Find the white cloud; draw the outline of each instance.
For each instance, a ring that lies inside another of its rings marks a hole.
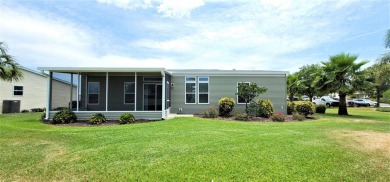
[[[146,40],[137,40],[139,41],[131,42],[130,44],[131,46],[135,46],[148,48],[157,49],[165,51],[179,52],[188,51],[190,50],[190,44],[188,41],[184,40],[170,40],[166,41]]]
[[[138,8],[155,8],[158,13],[161,13],[166,17],[176,18],[189,17],[191,13],[191,11],[195,9],[204,5],[205,4],[204,0],[97,0],[97,2],[110,5],[114,5],[120,8],[126,9],[130,9],[130,10]]]

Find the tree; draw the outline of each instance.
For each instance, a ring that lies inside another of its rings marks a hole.
[[[385,48],[390,48],[390,29],[388,29],[388,30],[385,37]]]
[[[385,91],[390,88],[390,54],[386,54],[377,59],[377,60],[375,64],[368,68],[367,69],[367,73],[369,73],[369,77],[367,80],[372,83],[372,84],[375,89],[375,93],[377,102],[376,107],[379,107],[381,94]]]
[[[287,76],[287,89],[289,97],[289,100],[292,101],[294,100],[294,95],[299,92],[300,88],[300,86],[297,73],[294,73]]]
[[[312,99],[317,93],[318,95],[317,88],[311,85],[313,83],[315,79],[315,75],[319,73],[321,70],[321,69],[320,65],[316,64],[310,64],[312,65],[307,65],[300,68],[300,69],[297,73],[298,81],[299,79],[298,83],[301,88],[299,91],[302,95],[307,95],[309,98],[312,103]]]
[[[13,58],[13,57],[7,54],[7,48],[4,42],[0,42],[0,79],[6,81],[18,81],[23,78],[23,75],[21,71],[20,67]]]
[[[249,84],[248,83],[240,82],[242,83],[238,83],[238,92],[235,94],[242,98],[243,99],[245,103],[245,111],[248,115],[249,114],[248,103],[252,102],[254,98],[267,91],[268,89],[265,87],[261,87],[257,85],[257,84],[253,82]]]
[[[355,89],[360,85],[356,84],[360,81],[365,79],[364,72],[359,70],[363,65],[367,63],[366,61],[355,63],[358,57],[357,55],[353,55],[343,53],[330,57],[328,62],[322,62],[322,73],[318,74],[314,82],[313,81],[313,86],[318,87],[322,91],[330,93],[337,93],[338,91],[340,101],[339,104],[338,115],[348,115],[346,100],[346,95],[353,93]]]

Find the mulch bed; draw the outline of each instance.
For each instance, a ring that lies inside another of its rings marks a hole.
[[[276,122],[271,120],[273,119],[270,118],[258,117],[251,117],[250,116],[249,121],[245,121],[235,120],[234,116],[226,117],[221,117],[219,116],[215,118],[207,118],[208,119],[222,120],[229,121],[246,122]],[[285,118],[285,122],[296,122],[299,120],[294,120],[293,117],[293,115],[286,115]],[[318,117],[310,116],[303,121],[306,121],[315,120],[319,119]],[[205,116],[204,114],[195,114],[194,117],[205,118],[206,118]]]
[[[43,123],[51,125],[60,126],[82,126],[86,127],[103,126],[120,125],[118,122],[118,120],[107,120],[107,122],[98,125],[90,124],[89,125],[89,120],[78,120],[77,122],[65,124],[53,124],[52,121],[48,120],[44,120]],[[144,123],[155,122],[158,120],[136,120],[135,123],[130,123],[133,124],[139,124]]]

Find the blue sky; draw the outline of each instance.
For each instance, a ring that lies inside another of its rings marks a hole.
[[[0,40],[8,44],[9,52],[22,65],[32,69],[43,66],[84,66],[107,67],[154,67],[202,69],[246,69],[296,71],[302,66],[328,60],[329,56],[344,52],[359,55],[359,60],[373,61],[387,51],[384,47],[384,35],[390,27],[390,1],[386,0],[283,0],[237,0],[233,1],[219,0],[105,0],[86,1],[45,0],[17,1],[0,0]]]

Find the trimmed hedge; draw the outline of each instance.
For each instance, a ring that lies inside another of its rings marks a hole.
[[[295,111],[295,106],[294,102],[292,102],[288,101],[287,104],[287,113],[288,115],[292,115]]]
[[[220,116],[225,117],[230,116],[230,114],[234,108],[235,104],[235,100],[232,98],[224,97],[220,99],[218,103],[219,108],[219,112]]]
[[[135,121],[135,119],[133,115],[129,113],[123,113],[123,115],[122,113],[119,119],[118,122],[120,124],[134,123]]]
[[[235,120],[242,121],[249,121],[249,115],[246,113],[236,112],[234,118]]]
[[[315,112],[318,113],[325,114],[326,108],[326,106],[321,104],[320,105],[316,105],[316,107]]]
[[[309,101],[298,101],[296,102],[295,103],[295,107],[294,107],[297,113],[298,113],[306,117],[309,115],[315,114],[314,113],[315,108],[313,103]]]
[[[257,101],[258,107],[257,116],[264,117],[268,118],[272,116],[274,112],[273,104],[271,103],[269,99],[258,99]]]
[[[216,118],[218,115],[218,111],[213,107],[208,108],[205,112],[204,110],[204,117],[209,118]]]
[[[63,109],[65,110],[62,110],[56,113],[53,118],[53,123],[56,124],[62,124],[71,123],[77,121],[77,118],[74,112],[68,109]]]
[[[96,113],[92,115],[89,121],[90,124],[97,124],[95,125],[103,123],[107,121],[104,115],[100,113]]]

